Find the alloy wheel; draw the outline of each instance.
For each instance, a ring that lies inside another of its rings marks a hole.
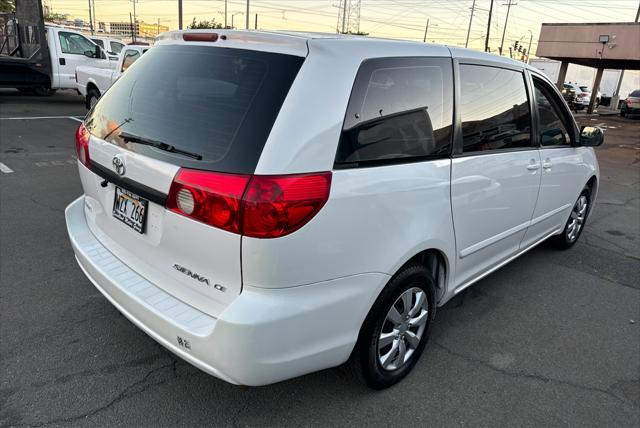
[[[571,242],[576,240],[584,224],[586,217],[588,206],[588,200],[585,195],[581,195],[574,206],[572,210],[566,231],[567,239]]]
[[[411,358],[418,346],[425,330],[428,314],[428,301],[426,292],[422,288],[414,287],[404,291],[396,300],[389,310],[384,321],[378,341],[378,360],[384,370],[392,371],[403,367]]]

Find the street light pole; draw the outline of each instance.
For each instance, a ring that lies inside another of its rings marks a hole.
[[[225,0],[224,3],[224,27],[227,28],[228,28],[227,19],[227,0]]]
[[[183,28],[183,21],[182,4],[182,0],[178,0],[178,18],[179,30],[182,30]]]

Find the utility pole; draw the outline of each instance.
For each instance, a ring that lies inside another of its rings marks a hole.
[[[345,34],[346,30],[346,21],[348,5],[347,2],[350,0],[343,0],[343,13],[342,26],[341,33],[344,34]]]
[[[91,0],[88,0],[89,14],[90,23],[90,27],[91,35],[94,35],[94,30],[92,13]]]
[[[228,28],[227,19],[227,0],[225,0],[224,3],[224,25],[225,29]]]
[[[258,30],[257,29],[258,23],[258,15],[257,13],[255,14],[255,18],[254,29]]]
[[[468,30],[465,43],[465,48],[469,47],[468,46],[469,39],[472,22],[473,16],[474,16],[475,6],[476,0],[473,0],[469,22]]]
[[[95,0],[91,0],[92,2],[92,9],[93,17],[94,29],[97,33],[99,28],[98,22],[96,18],[96,11],[95,4]]]
[[[512,0],[508,0],[507,7],[507,11],[505,21],[505,25],[504,25],[502,38],[499,50],[501,56],[502,57],[504,40],[506,32],[508,21],[509,16],[510,8],[512,5]]]
[[[430,19],[427,19],[426,28],[425,26],[425,31],[423,39],[423,42],[426,43],[427,34],[429,26],[429,23]]]
[[[245,29],[249,30],[250,14],[250,0],[247,0],[246,3],[246,22]]]
[[[131,0],[133,4],[133,31],[135,35],[134,38],[134,42],[137,35],[138,31],[137,21],[136,10],[136,6],[137,0]]]
[[[182,0],[178,0],[178,18],[179,30],[182,30],[183,28],[183,21],[182,4]]]
[[[130,29],[131,31],[132,43],[134,43],[135,45],[136,39],[133,25],[133,21],[131,11],[130,13]]]
[[[487,52],[489,51],[489,41],[490,29],[494,0],[491,0],[489,13],[488,18],[487,27],[487,31],[485,39],[485,47],[484,51]]]
[[[531,30],[529,28],[530,37],[529,46],[528,44],[527,54],[526,63],[529,64],[531,49],[532,39],[533,35]]]

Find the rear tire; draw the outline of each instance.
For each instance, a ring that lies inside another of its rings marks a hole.
[[[356,376],[373,389],[383,389],[389,387],[402,380],[415,366],[427,342],[435,314],[435,282],[430,272],[422,265],[415,263],[403,268],[391,279],[372,307],[362,326],[356,346],[350,362]]]
[[[42,96],[51,96],[55,94],[56,90],[51,88],[42,86],[43,87],[37,87],[32,90],[34,91],[35,95]]]
[[[591,189],[587,186],[582,191],[575,203],[573,207],[570,215],[561,234],[552,237],[550,241],[555,248],[562,250],[568,249],[573,246],[578,240],[584,228],[591,206]]]
[[[94,107],[100,97],[100,95],[99,90],[91,88],[87,93],[86,100],[85,104],[87,109],[90,110]]]
[[[623,106],[620,111],[620,116],[622,117],[626,117],[626,110]]]

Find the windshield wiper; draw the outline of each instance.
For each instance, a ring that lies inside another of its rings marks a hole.
[[[202,160],[202,155],[195,153],[179,149],[172,145],[163,142],[142,137],[132,134],[125,132],[121,132],[118,136],[127,142],[151,146],[159,149],[165,151],[178,154],[196,159],[197,160]]]

